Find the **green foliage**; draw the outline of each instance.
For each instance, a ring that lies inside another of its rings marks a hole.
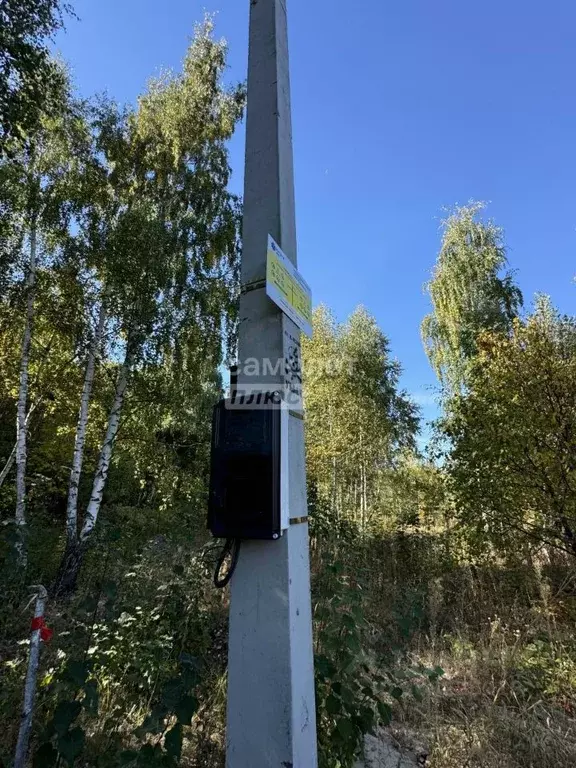
[[[240,202],[227,188],[230,177],[227,143],[244,111],[244,88],[223,86],[227,48],[213,39],[211,22],[199,26],[180,73],[152,82],[135,109],[123,109],[106,98],[82,104],[73,98],[62,67],[57,111],[46,112],[25,141],[11,141],[11,153],[0,160],[0,362],[0,470],[12,451],[24,313],[26,257],[33,226],[39,243],[28,400],[30,408],[27,485],[29,558],[26,579],[53,584],[62,547],[71,458],[88,351],[94,347],[97,362],[90,400],[79,495],[79,511],[88,502],[123,358],[129,380],[122,425],[108,475],[100,529],[72,565],[86,559],[76,595],[65,603],[51,602],[57,637],[43,649],[33,743],[36,764],[175,765],[185,744],[193,740],[209,762],[218,749],[210,734],[191,733],[195,719],[208,726],[218,706],[201,715],[224,673],[222,605],[212,595],[201,557],[191,558],[190,536],[204,528],[211,408],[221,392],[220,364],[234,349],[239,258]],[[3,737],[2,758],[11,751],[27,655],[23,604],[24,574],[9,569],[14,526],[2,527],[3,592],[1,645],[3,660],[0,714],[11,723]],[[10,473],[0,491],[0,508],[5,516],[14,506]],[[100,309],[105,308],[104,336],[96,338]]]
[[[44,118],[32,139],[0,163],[5,204],[0,203],[3,227],[10,236],[0,259],[5,266],[0,304],[0,357],[5,375],[0,396],[0,459],[8,461],[15,437],[12,425],[19,375],[25,287],[20,275],[27,267],[21,251],[33,230],[40,246],[34,298],[35,321],[30,360],[28,402],[32,410],[29,435],[28,509],[33,513],[40,507],[61,517],[61,507],[71,483],[69,467],[89,349],[98,364],[89,399],[79,492],[79,511],[92,495],[91,487],[105,447],[111,452],[117,431],[103,441],[107,419],[125,417],[117,462],[129,476],[116,500],[119,506],[147,509],[151,498],[160,509],[184,505],[191,509],[204,502],[210,408],[222,389],[218,367],[234,347],[239,256],[240,205],[227,188],[230,175],[227,144],[244,109],[244,87],[227,88],[222,83],[226,62],[226,45],[213,39],[209,20],[198,28],[179,75],[167,75],[151,84],[135,109],[123,109],[106,98],[83,104],[73,99],[64,73],[58,112]],[[78,516],[73,509],[67,528],[69,546],[58,581],[72,584],[85,552],[78,545]],[[108,461],[100,475],[114,482],[114,467]],[[127,381],[127,397],[116,398],[122,377]],[[11,491],[3,489],[0,503],[10,505]],[[105,313],[102,337],[94,319]],[[102,501],[103,490],[97,492],[96,520]]]
[[[559,647],[559,643],[547,633],[541,632],[538,636],[533,638],[523,648],[519,656],[513,675],[513,686],[526,698],[535,702],[542,694],[554,698],[562,704],[569,702],[573,699],[573,694],[576,689],[576,658],[575,649],[565,645]]]
[[[458,393],[466,383],[469,365],[477,353],[477,336],[483,331],[508,333],[522,303],[522,295],[510,272],[501,275],[507,264],[502,230],[491,221],[487,222],[477,219],[485,204],[472,202],[468,205],[455,209],[443,224],[444,230],[441,248],[431,281],[426,286],[432,305],[432,312],[422,322],[422,335],[429,359],[447,393]]]
[[[28,138],[38,126],[43,116],[51,113],[61,82],[61,72],[59,66],[51,59],[48,44],[50,39],[63,25],[63,15],[70,11],[70,6],[57,0],[1,0],[0,5],[0,156]]]
[[[40,678],[39,709],[46,719],[35,750],[36,765],[60,759],[73,766],[79,754],[88,765],[108,766],[160,764],[170,766],[178,764],[185,734],[205,701],[204,675],[208,673],[207,660],[212,647],[214,623],[219,621],[220,608],[206,597],[214,595],[201,558],[174,566],[163,551],[148,550],[142,563],[136,563],[118,582],[108,578],[95,584],[94,589],[77,598],[68,609],[64,631],[55,633],[59,649]],[[155,576],[161,582],[155,590],[150,589],[151,575],[148,569],[153,563]]]
[[[390,358],[389,341],[365,309],[359,307],[343,325],[339,325],[325,308],[321,307],[314,313],[314,337],[303,342],[303,358],[305,405],[307,410],[306,441],[309,480],[322,503],[330,509],[333,520],[345,516],[356,521],[364,531],[379,521],[380,508],[378,498],[382,479],[386,471],[396,469],[404,453],[413,451],[418,422],[417,409],[399,389],[400,365]]]
[[[335,563],[327,567],[324,582],[314,614],[316,625],[316,654],[315,658],[317,711],[320,757],[320,767],[327,768],[338,766],[345,768],[351,766],[361,747],[364,734],[371,732],[380,720],[386,725],[391,720],[391,710],[388,704],[382,700],[379,682],[375,677],[375,660],[363,650],[364,633],[368,630],[368,624],[363,614],[360,586],[352,584],[342,573],[342,564]]]
[[[482,547],[488,538],[499,550],[514,549],[516,540],[536,546],[544,542],[576,555],[576,495],[574,459],[575,450],[576,322],[555,312],[547,300],[540,300],[534,314],[524,322],[516,321],[510,338],[486,334],[480,338],[481,351],[471,371],[468,393],[454,401],[443,426],[451,446],[446,465],[458,517],[474,535],[477,546]]]
[[[365,733],[373,733],[377,726],[388,726],[392,720],[394,704],[409,694],[417,701],[422,701],[421,681],[435,683],[444,673],[441,668],[427,669],[421,665],[416,669],[397,665],[394,658],[388,659],[379,658],[372,647],[376,627],[367,617],[368,597],[359,581],[346,573],[345,565],[339,561],[325,564],[315,591],[315,643],[316,697],[318,726],[319,764],[321,768],[350,768],[360,753]]]

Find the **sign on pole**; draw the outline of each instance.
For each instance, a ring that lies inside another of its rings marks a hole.
[[[268,239],[266,293],[276,304],[307,336],[312,337],[312,298],[311,289],[299,272],[269,234]]]

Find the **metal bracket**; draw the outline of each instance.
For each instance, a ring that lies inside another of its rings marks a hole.
[[[266,289],[266,281],[264,278],[263,280],[259,280],[249,283],[242,285],[240,289],[240,294],[243,295],[255,290]]]

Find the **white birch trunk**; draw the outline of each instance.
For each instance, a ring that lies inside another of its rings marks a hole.
[[[95,526],[101,505],[111,460],[114,442],[118,429],[128,380],[129,354],[127,350],[125,359],[118,376],[113,404],[110,410],[106,435],[101,450],[97,469],[95,474],[92,491],[80,537],[81,544],[85,543],[90,536]]]
[[[18,738],[14,762],[14,768],[25,768],[32,722],[40,649],[41,629],[31,631],[29,660],[24,693],[24,699],[21,717],[21,721]],[[39,586],[37,596],[34,617],[39,618],[44,616],[45,604],[47,593],[45,587]]]
[[[100,350],[104,329],[106,316],[105,301],[103,298],[100,310],[95,335],[89,349],[75,439],[72,465],[69,484],[66,518],[66,532],[68,544],[76,544],[78,535],[77,518],[78,493],[83,461],[88,419],[88,413],[96,366],[96,359]]]
[[[0,487],[1,487],[9,473],[14,463],[16,455],[16,451],[17,443],[15,443],[13,448],[6,462],[4,467],[0,473]]]
[[[14,463],[16,457],[17,445],[16,441],[12,450],[0,474],[0,488],[8,475]],[[41,401],[38,401],[30,408],[26,417],[26,427],[28,427],[31,417],[35,409],[37,408]]]
[[[365,531],[365,525],[366,521],[365,492],[364,473],[365,473],[364,463],[362,462],[360,466],[360,491],[361,499],[360,497],[361,505],[361,530],[363,534]]]
[[[30,255],[27,280],[27,306],[25,327],[22,345],[19,392],[17,412],[16,469],[16,502],[15,521],[20,530],[26,525],[26,489],[25,484],[27,457],[27,406],[30,352],[34,318],[34,307],[36,272],[36,225],[33,221],[30,232]],[[18,549],[22,560],[24,556],[21,543]]]
[[[365,533],[367,525],[368,496],[367,485],[367,473],[366,464],[363,463],[362,469],[363,473],[363,487],[362,491],[363,495],[363,529]]]

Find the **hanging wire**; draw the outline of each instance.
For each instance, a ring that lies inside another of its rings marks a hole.
[[[218,558],[214,576],[214,584],[216,588],[224,588],[229,582],[236,568],[239,556],[241,541],[239,538],[228,538]],[[227,569],[222,576],[222,570],[228,558],[230,559]]]

